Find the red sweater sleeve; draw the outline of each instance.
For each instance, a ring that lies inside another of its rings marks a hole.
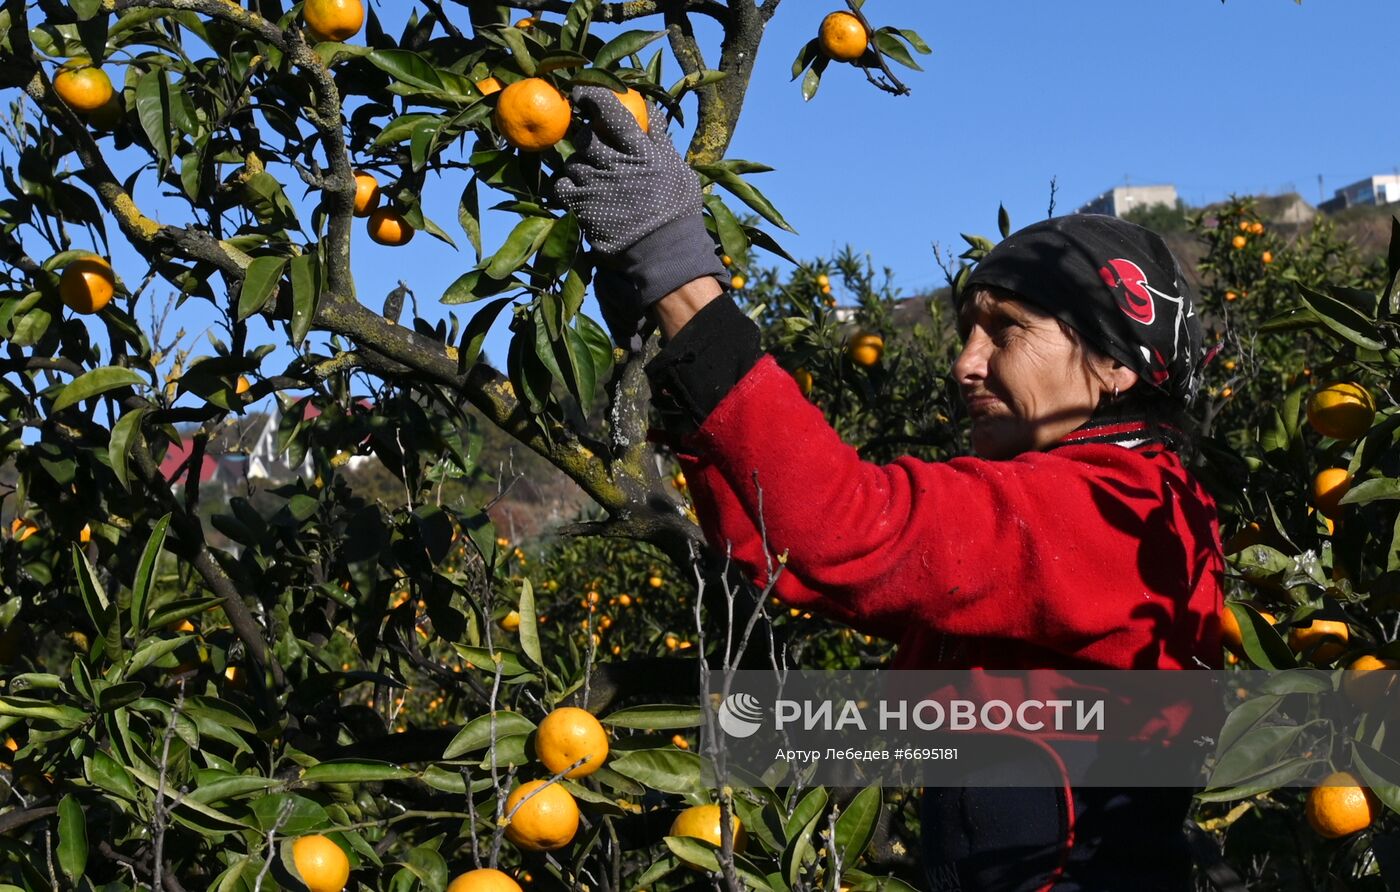
[[[759,585],[767,581],[767,564],[757,526],[760,511],[771,551],[788,556],[775,593],[785,602],[896,640],[918,640],[914,633],[1015,641],[1098,665],[1127,668],[1190,667],[1198,656],[1211,665],[1220,658],[1215,628],[1223,569],[1213,503],[1170,452],[1145,453],[1114,445],[1065,446],[1000,462],[968,458],[933,463],[907,458],[882,467],[860,460],[770,357],[764,357],[721,402],[690,441],[696,454],[684,462],[702,524],[713,545],[729,547]]]

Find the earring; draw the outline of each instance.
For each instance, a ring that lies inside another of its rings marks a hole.
[[[1116,384],[1113,389],[1113,399],[1116,400],[1119,398],[1119,388]]]

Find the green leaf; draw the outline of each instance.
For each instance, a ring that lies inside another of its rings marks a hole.
[[[896,33],[903,37],[915,50],[921,54],[930,54],[932,50],[916,31],[909,29],[891,29]]]
[[[739,220],[718,195],[712,193],[704,196],[704,206],[709,211],[715,225],[715,229],[724,253],[730,257],[736,267],[740,269],[747,269],[749,262],[749,241]]]
[[[702,760],[697,754],[673,749],[652,749],[626,752],[610,760],[609,767],[615,772],[659,791],[680,794],[700,793],[705,789],[701,776]]]
[[[565,50],[582,51],[586,44],[593,15],[602,0],[576,0],[570,5],[560,37],[560,44]]]
[[[159,557],[163,547],[172,514],[168,513],[157,521],[143,551],[132,588],[132,599],[130,607],[131,626],[132,634],[139,637],[145,630],[145,614],[155,576],[155,572]]]
[[[1349,489],[1341,500],[1339,504],[1365,504],[1376,501],[1400,499],[1400,478],[1377,478],[1364,481]]]
[[[917,71],[923,70],[915,61],[909,51],[897,37],[882,28],[873,34],[873,43],[880,53],[893,59],[903,65]]]
[[[836,820],[834,854],[839,857],[839,864],[852,866],[864,852],[873,837],[882,804],[881,790],[879,786],[870,786],[863,789],[847,806]]]
[[[1250,606],[1238,601],[1227,601],[1225,606],[1233,612],[1240,629],[1242,643],[1246,658],[1260,669],[1283,670],[1297,667],[1296,657],[1268,620]]]
[[[1302,300],[1329,329],[1346,340],[1363,348],[1378,351],[1385,348],[1385,343],[1381,340],[1374,322],[1348,303],[1297,283]]]
[[[252,803],[251,808],[255,828],[264,834],[276,828],[282,836],[295,836],[328,829],[334,824],[322,805],[306,797],[291,793],[280,793],[259,798]]]
[[[106,751],[96,750],[90,758],[84,760],[86,779],[95,786],[107,792],[133,802],[138,799],[139,795],[135,782],[126,768]]]
[[[602,723],[615,727],[642,730],[662,730],[692,727],[699,727],[703,722],[702,712],[699,707],[665,704],[650,704],[618,710],[600,719]]]
[[[320,296],[322,274],[318,257],[314,254],[305,254],[292,259],[290,266],[290,275],[292,287],[292,318],[289,328],[294,347],[299,347],[309,332],[314,319]]]
[[[791,67],[791,79],[795,80],[817,60],[821,57],[819,40],[812,37],[800,50]]]
[[[624,32],[606,43],[594,57],[594,66],[599,69],[613,68],[618,61],[635,54],[653,42],[665,36],[665,31],[628,30]]]
[[[110,602],[97,577],[96,571],[78,544],[74,542],[71,546],[74,566],[83,603],[96,631],[100,635],[106,635],[110,621]]]
[[[258,257],[253,260],[246,270],[237,309],[237,319],[241,321],[262,310],[275,291],[287,261],[282,257]]]
[[[370,63],[400,83],[430,91],[444,91],[446,86],[435,67],[417,53],[405,50],[386,49],[372,51],[366,57]]]
[[[86,372],[70,383],[62,390],[51,408],[51,412],[58,412],[81,401],[120,387],[140,385],[143,380],[139,374],[130,369],[114,366],[107,366]]]
[[[474,314],[465,327],[459,352],[459,371],[464,372],[476,363],[489,330],[502,309],[514,299],[510,297],[503,297],[486,304]]]
[[[503,245],[485,265],[484,271],[487,276],[496,279],[504,279],[517,270],[543,245],[554,225],[556,219],[529,216],[524,218],[515,226]]]
[[[174,129],[170,121],[170,95],[165,69],[155,68],[138,78],[136,88],[136,106],[139,121],[164,168],[172,158],[172,141]]]
[[[463,755],[493,744],[492,729],[492,715],[488,713],[471,720],[462,728],[445,749],[442,758],[446,760],[456,759]],[[517,712],[497,711],[495,715],[495,740],[510,736],[527,735],[536,729],[536,725],[529,719]]]
[[[88,718],[88,713],[84,710],[68,706],[54,705],[50,701],[31,698],[10,696],[0,698],[0,716],[10,716],[22,718],[49,721],[66,728],[71,728],[83,724]]]
[[[84,809],[71,792],[61,799],[58,806],[59,828],[59,841],[57,849],[58,862],[61,870],[70,882],[76,885],[77,881],[83,877],[88,857],[88,845],[87,832]]]
[[[124,488],[130,491],[130,481],[128,465],[131,448],[135,442],[139,441],[142,420],[152,410],[144,407],[126,411],[112,428],[108,454],[110,463],[115,475]]]
[[[803,828],[822,814],[828,801],[828,794],[824,788],[818,787],[811,790],[801,798],[793,809],[785,824],[785,832],[790,843],[799,834],[805,832],[810,833],[810,828],[804,832]]]
[[[417,772],[387,762],[364,760],[337,760],[320,763],[307,769],[301,774],[301,780],[306,783],[340,783],[351,784],[403,780],[417,777]]]
[[[789,232],[797,233],[763,194],[736,174],[720,165],[697,165],[694,169],[733,194],[755,211],[770,222]]]
[[[468,182],[459,201],[458,212],[459,222],[473,247],[478,263],[482,256],[482,249],[478,181],[474,175]]]
[[[520,626],[517,631],[521,651],[537,666],[543,668],[544,664],[537,628],[535,602],[532,585],[529,577],[522,577],[518,611],[521,618]]]

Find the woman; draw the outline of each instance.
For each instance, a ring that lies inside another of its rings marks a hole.
[[[1112,217],[1072,216],[1045,221],[1007,237],[978,265],[958,299],[958,324],[965,345],[952,370],[971,415],[973,456],[935,464],[906,457],[884,467],[859,461],[772,358],[760,353],[758,330],[723,292],[724,273],[703,223],[698,182],[659,126],[645,135],[607,89],[578,88],[573,99],[590,123],[556,181],[556,194],[575,215],[615,282],[599,296],[615,335],[628,336],[647,318],[659,325],[666,346],[648,368],[657,405],[683,447],[683,467],[708,541],[733,553],[760,585],[768,578],[769,554],[788,554],[775,592],[783,601],[899,642],[895,669],[1183,669],[1219,666],[1222,560],[1214,504],[1177,456],[1185,436],[1172,420],[1184,413],[1199,383],[1200,327],[1179,267],[1158,236]],[[1186,790],[979,788],[925,791],[923,857],[931,886],[940,889],[1188,889],[1191,861],[1180,829],[1190,800]]]

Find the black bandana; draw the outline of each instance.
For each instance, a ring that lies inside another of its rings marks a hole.
[[[1161,238],[1149,230],[1111,216],[1079,214],[1055,218],[1031,225],[1009,236],[985,256],[971,274],[957,301],[980,285],[1008,290],[1074,328],[1093,346],[1136,372],[1142,379],[1187,406],[1194,398],[1200,382],[1202,332],[1193,299],[1177,262]]]

